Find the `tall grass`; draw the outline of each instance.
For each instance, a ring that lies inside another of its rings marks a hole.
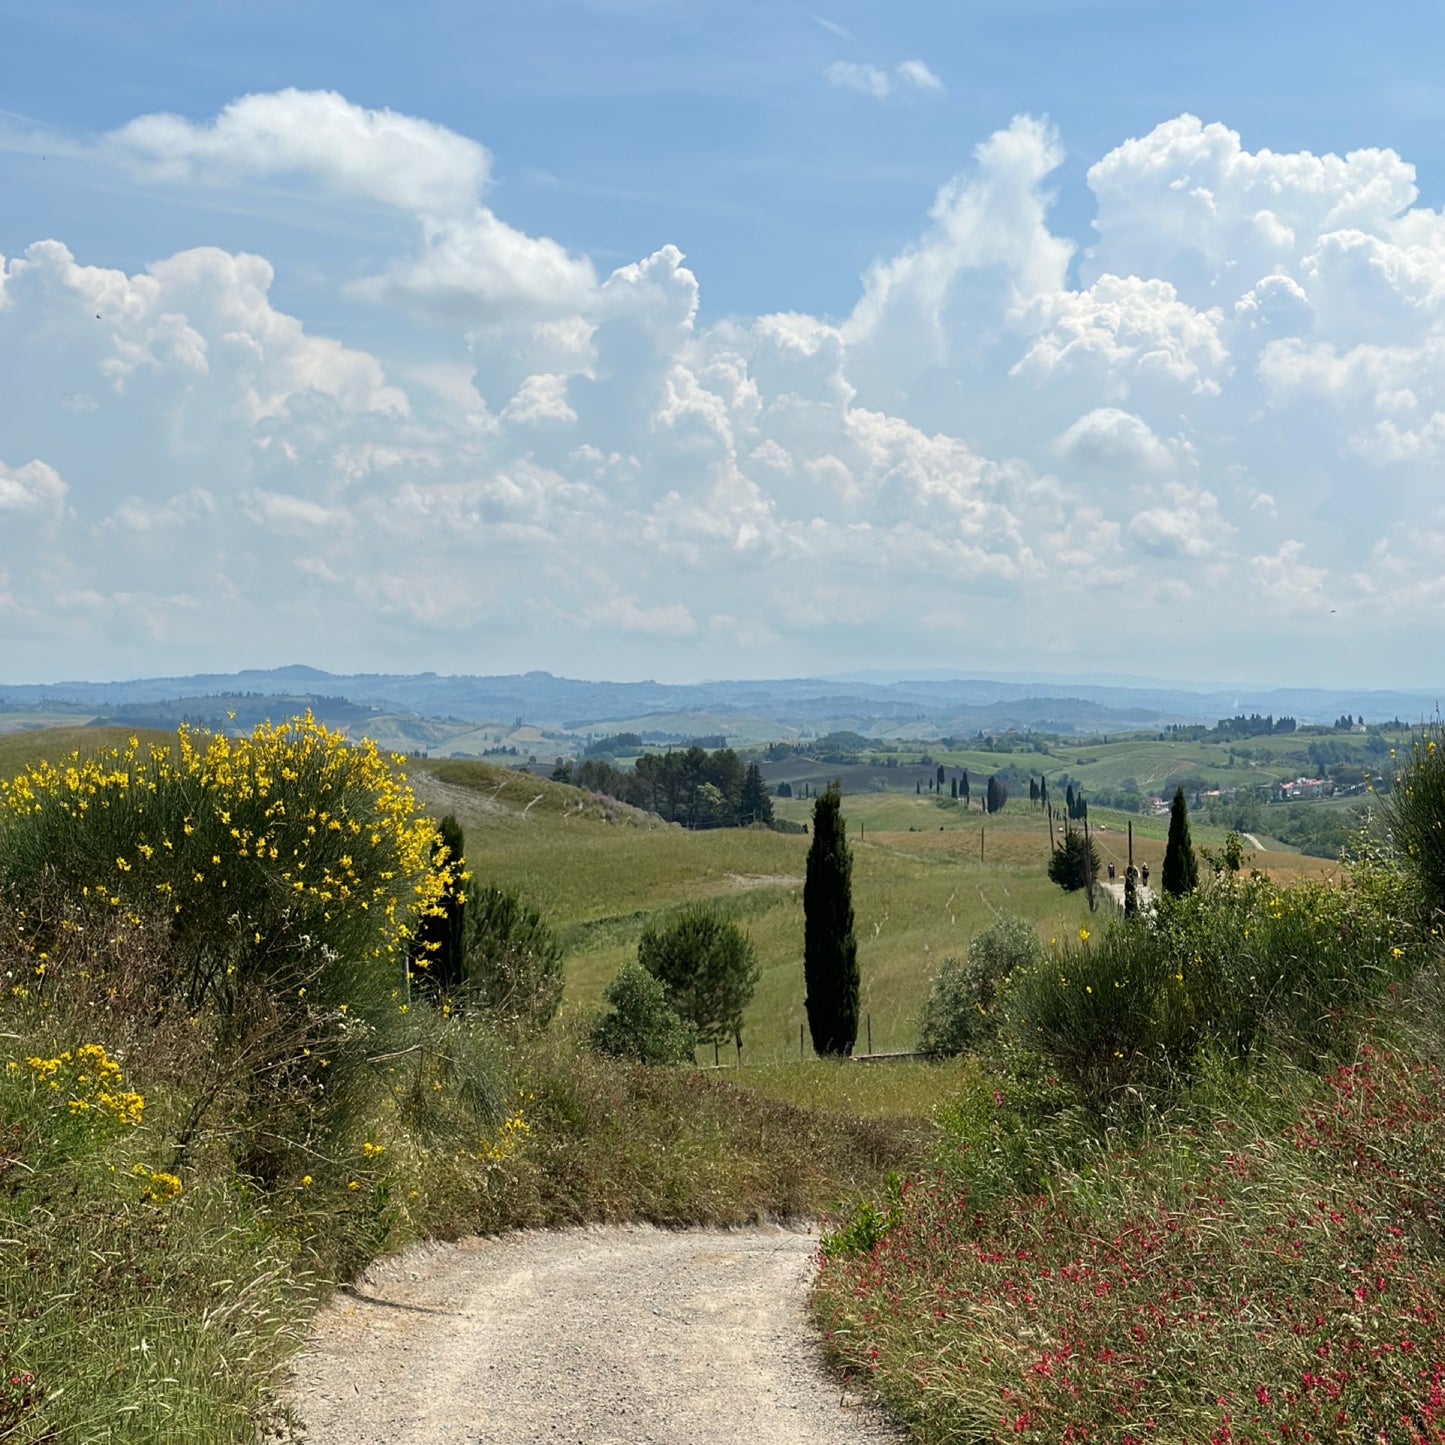
[[[836,1360],[869,1377],[924,1441],[1173,1442],[1372,1440],[1434,1442],[1445,1438],[1445,1328],[1438,1304],[1445,1279],[1445,1133],[1445,1084],[1438,1070],[1368,1049],[1324,1078],[1233,1075],[1227,1104],[1216,1094],[1131,1142],[1107,1136],[1086,1158],[1056,1168],[1040,1191],[983,1202],[942,1179],[913,1181],[869,1252],[826,1257],[815,1303]],[[1304,1094],[1283,1123],[1279,1100]]]

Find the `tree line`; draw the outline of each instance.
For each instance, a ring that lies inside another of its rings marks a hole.
[[[774,813],[768,790],[756,762],[745,766],[732,749],[724,747],[710,752],[696,745],[681,750],[641,755],[631,770],[620,769],[602,756],[558,765],[551,775],[553,780],[601,793],[692,829],[774,824]]]

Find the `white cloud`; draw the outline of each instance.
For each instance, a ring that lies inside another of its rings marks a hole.
[[[626,632],[675,637],[689,636],[698,630],[695,620],[685,604],[676,603],[654,606],[641,605],[634,594],[612,598],[585,606],[580,614],[583,625],[592,628],[613,628]]]
[[[1251,559],[1257,595],[1260,601],[1269,606],[1278,607],[1289,613],[1321,613],[1329,606],[1324,590],[1327,576],[1325,569],[1306,564],[1303,560],[1305,548],[1302,542],[1291,539],[1283,542],[1273,554],[1256,556]]]
[[[1096,227],[1100,238],[1090,257],[1097,272],[1169,278],[1181,295],[1197,304],[1218,292],[1237,297],[1261,276],[1289,268],[1294,257],[1328,232],[1356,226],[1367,231],[1411,205],[1416,198],[1415,170],[1391,150],[1360,149],[1345,156],[1245,151],[1237,131],[1186,114],[1157,126],[1150,134],[1124,142],[1089,168],[1088,183],[1097,201]]]
[[[40,460],[34,460],[13,469],[0,460],[0,513],[6,514],[12,521],[23,516],[57,516],[64,511],[68,488],[56,470]]]
[[[1205,558],[1219,552],[1236,530],[1221,517],[1217,498],[1207,489],[1196,490],[1176,483],[1165,487],[1161,493],[1164,504],[1137,512],[1128,525],[1127,534],[1145,550],[1163,557]]]
[[[900,63],[896,68],[896,72],[903,82],[916,89],[931,92],[941,92],[944,88],[942,81],[923,60],[911,59]]]
[[[865,276],[863,294],[841,331],[849,350],[849,375],[880,387],[903,386],[928,368],[947,366],[1016,330],[1040,298],[1054,298],[1064,291],[1073,245],[1048,230],[1045,180],[1064,158],[1053,127],[1032,117],[1020,117],[976,148],[974,173],[957,176],[939,189],[922,239],[891,259],[876,261]]]
[[[259,525],[283,533],[304,534],[345,528],[350,523],[347,514],[340,510],[300,496],[279,494],[259,489],[242,495],[241,502],[246,515]]]
[[[1050,324],[1014,367],[1014,374],[1042,380],[1059,371],[1088,367],[1126,395],[1131,382],[1140,376],[1166,379],[1202,391],[1218,391],[1217,376],[1227,364],[1228,353],[1221,336],[1222,317],[1218,310],[1199,312],[1180,300],[1173,286],[1165,281],[1106,275],[1085,291],[1059,293],[1040,305]]]
[[[857,37],[841,25],[827,18],[815,14],[810,17],[820,27],[839,38],[856,44]]]
[[[534,425],[549,422],[566,424],[577,421],[577,414],[567,402],[567,376],[552,374],[537,374],[526,378],[518,392],[508,403],[501,416],[502,421]]]
[[[372,356],[306,332],[300,321],[270,306],[273,267],[260,257],[199,247],[154,263],[143,276],[80,264],[61,242],[37,242],[7,268],[7,290],[12,301],[2,319],[6,329],[45,324],[53,347],[68,348],[73,359],[89,369],[73,374],[80,383],[106,378],[121,393],[142,377],[166,378],[166,385],[205,386],[228,393],[232,405],[251,423],[279,417],[307,397],[321,397],[348,414],[373,412],[401,417],[409,412],[405,394],[387,384],[382,368]]]
[[[86,263],[53,239],[0,266],[0,438],[0,610],[27,618],[0,649],[0,671],[43,672],[51,656],[99,658],[66,671],[137,670],[196,658],[224,634],[285,657],[331,607],[392,666],[431,657],[471,667],[480,641],[511,649],[503,663],[608,672],[671,656],[678,670],[722,672],[761,649],[780,666],[816,669],[948,640],[992,638],[997,655],[1072,656],[1080,619],[1106,606],[1118,620],[1101,643],[1137,672],[1169,658],[1156,610],[1179,603],[1199,617],[1198,656],[1234,656],[1218,638],[1267,614],[1273,637],[1312,638],[1321,618],[1432,617],[1441,593],[1438,459],[1445,446],[1445,219],[1416,205],[1411,167],[1388,151],[1332,156],[1248,154],[1235,133],[1184,116],[1112,151],[1090,170],[1099,228],[1090,254],[1054,228],[1051,185],[1065,149],[1048,121],[1023,115],[976,147],[965,170],[943,182],[913,241],[874,261],[841,322],[792,310],[706,322],[699,278],[669,242],[599,278],[588,259],[489,210],[486,148],[441,126],[312,92],[243,98],[206,123],[147,116],[107,138],[101,150],[157,184],[285,183],[299,198],[392,208],[416,226],[356,289],[336,280],[326,305],[358,295],[389,309],[332,336],[276,305],[270,261],[213,247],[179,250],[134,273]],[[866,94],[930,87],[921,61],[888,71],[855,66]],[[1361,492],[1362,459],[1390,484]]]
[[[431,311],[479,320],[503,311],[561,312],[573,307],[596,287],[592,265],[546,237],[533,238],[501,221],[481,200],[490,173],[490,155],[482,145],[435,123],[391,111],[365,109],[332,92],[290,90],[241,97],[203,124],[168,114],[142,116],[104,138],[101,152],[156,182],[221,185],[237,179],[299,179],[332,194],[396,208],[416,218],[420,239],[418,255],[395,263],[387,273],[355,284],[356,296],[404,302]]]
[[[886,72],[870,64],[842,61],[836,61],[829,65],[824,73],[829,82],[836,87],[852,90],[876,99],[885,99],[891,92],[893,87],[891,79]]]
[[[1123,468],[1127,470],[1147,473],[1168,472],[1176,462],[1176,452],[1165,444],[1140,417],[1114,407],[1103,407],[1091,411],[1072,424],[1055,442],[1055,450],[1065,461],[1095,469]]]
[[[278,92],[247,95],[227,105],[209,122],[195,123],[175,114],[153,114],[137,118],[104,138],[104,151],[150,178],[173,183],[219,182],[232,178],[262,179],[291,176],[316,181],[336,194],[378,202],[429,217],[466,219],[477,206],[488,181],[491,157],[484,146],[434,123],[388,110],[361,108],[334,92],[308,92],[290,88]]]
[[[122,502],[111,516],[102,521],[101,526],[113,526],[135,534],[166,533],[215,516],[217,505],[214,495],[205,488],[198,487],[153,504],[134,498]]]

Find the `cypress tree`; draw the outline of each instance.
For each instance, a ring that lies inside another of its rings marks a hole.
[[[950,779],[951,797],[956,800],[958,795],[957,779]]]
[[[1006,785],[995,775],[991,775],[987,781],[985,799],[987,813],[991,814],[1001,811],[1007,799],[1008,794]]]
[[[959,794],[966,806],[970,798],[969,778],[966,768],[959,781]]]
[[[1097,849],[1080,831],[1066,824],[1062,843],[1051,855],[1047,871],[1050,879],[1066,891],[1075,891],[1087,887],[1091,877],[1097,875],[1099,864]]]
[[[814,1049],[819,1055],[848,1056],[856,1042],[859,1010],[859,974],[851,892],[851,852],[847,843],[838,784],[834,783],[816,800],[813,816],[812,838],[807,857],[803,898],[805,918],[804,959],[806,1012]]]
[[[1171,808],[1169,831],[1161,877],[1161,886],[1167,892],[1178,899],[1198,887],[1198,863],[1191,842],[1187,806],[1183,789],[1181,785],[1176,791]]]
[[[1076,809],[1075,796],[1072,783],[1068,783],[1066,791],[1066,798],[1065,802],[1067,818],[1071,820],[1075,818],[1076,814]]]

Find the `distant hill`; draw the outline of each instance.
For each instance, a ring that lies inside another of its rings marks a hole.
[[[1428,692],[1353,690],[1346,686],[1315,689],[1214,688],[1196,692],[1171,684],[968,678],[806,678],[678,684],[576,680],[540,671],[506,676],[361,674],[339,675],[295,664],[275,669],[113,682],[70,681],[0,686],[0,706],[12,709],[77,707],[138,724],[172,725],[183,716],[211,722],[232,711],[244,722],[306,705],[344,725],[364,724],[368,715],[398,714],[463,723],[494,722],[577,733],[618,731],[621,724],[646,727],[646,719],[666,715],[670,730],[729,734],[728,719],[738,718],[740,732],[756,735],[761,720],[777,724],[780,732],[821,733],[845,728],[876,736],[945,736],[1015,728],[1072,734],[1156,729],[1172,723],[1206,723],[1241,713],[1288,715],[1305,722],[1331,722],[1344,712],[1374,721],[1434,716],[1436,697]]]

